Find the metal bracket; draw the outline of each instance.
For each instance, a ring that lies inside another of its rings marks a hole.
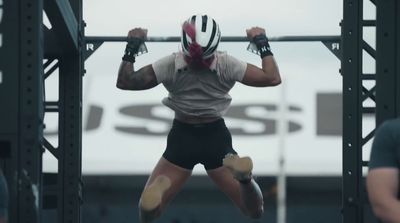
[[[341,45],[339,41],[321,41],[328,49],[329,50],[340,60],[342,59],[342,54]]]
[[[85,46],[87,47],[85,48],[83,58],[85,62],[100,46],[104,43],[104,41],[101,41],[97,42],[86,42]]]

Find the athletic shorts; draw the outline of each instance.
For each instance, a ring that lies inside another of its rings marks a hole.
[[[167,142],[167,147],[162,156],[170,162],[185,169],[192,170],[196,164],[200,163],[203,164],[206,170],[214,169],[222,166],[222,161],[226,154],[230,153],[237,154],[235,150],[232,147],[232,138],[230,133],[222,118],[210,123],[196,124],[184,123],[174,119],[172,127],[168,135]]]

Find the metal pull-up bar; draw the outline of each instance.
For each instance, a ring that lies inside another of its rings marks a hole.
[[[341,35],[317,35],[315,36],[273,36],[268,38],[270,42],[322,42],[337,58],[341,59],[341,49],[340,51]],[[128,42],[129,38],[126,36],[87,36],[84,38],[86,45],[85,60],[92,54],[105,42]],[[147,37],[145,42],[180,42],[181,40],[180,36],[160,37]],[[221,36],[221,42],[249,42],[248,38],[244,36]]]
[[[338,42],[341,40],[341,36],[278,36],[274,37],[268,37],[269,41],[274,42],[307,42],[318,41],[322,42],[326,41],[333,42]],[[88,42],[94,43],[95,42],[125,42],[129,40],[128,37],[118,36],[88,36],[84,39]],[[180,42],[181,38],[177,36],[172,36],[170,37],[149,37],[144,41],[149,42]],[[221,38],[221,42],[245,42],[249,41],[247,37],[237,36],[226,36]]]

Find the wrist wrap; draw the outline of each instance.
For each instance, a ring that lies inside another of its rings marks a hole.
[[[253,39],[253,42],[256,44],[258,51],[259,49],[260,57],[263,58],[266,56],[273,55],[273,54],[271,51],[268,39],[265,34],[258,34],[260,35],[256,35]]]
[[[129,40],[127,44],[124,53],[124,57],[123,55],[122,60],[133,63],[135,62],[135,56],[138,54],[140,46],[144,42],[143,39],[134,37],[133,38],[129,38]]]

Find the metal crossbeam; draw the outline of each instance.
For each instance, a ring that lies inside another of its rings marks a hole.
[[[268,38],[270,42],[322,42],[340,61],[341,57],[341,46],[340,48],[341,40],[341,36],[329,35],[318,35],[314,36],[273,36]],[[105,42],[128,42],[129,38],[126,36],[85,36],[86,49],[84,55],[85,60],[89,57]],[[158,37],[154,36],[152,37],[147,37],[145,41],[148,42],[180,42],[181,38],[177,36],[163,37]],[[249,42],[248,38],[243,36],[226,36],[221,38],[221,42]]]
[[[72,46],[74,51],[78,49],[78,24],[76,18],[69,2],[65,0],[48,0],[44,2],[44,9],[52,24],[54,32],[56,32],[58,39],[62,42],[66,43],[63,47],[66,52],[70,51]]]
[[[362,97],[363,95],[362,100],[363,101],[364,101],[368,98],[369,98],[375,102],[376,100],[375,94],[376,88],[376,86],[375,86],[368,90],[368,89],[363,86],[362,87],[362,94],[363,92]]]
[[[341,40],[341,36],[330,35],[326,36],[276,36],[268,37],[269,41],[274,42],[314,42],[318,41],[321,42],[325,41],[340,42]],[[103,42],[125,42],[129,41],[129,38],[125,36],[86,36],[85,39],[86,43]],[[145,42],[180,42],[181,38],[177,36],[165,37],[159,37],[153,36],[155,37],[148,37]],[[221,42],[245,42],[249,41],[247,37],[237,36],[226,36],[221,38]]]

